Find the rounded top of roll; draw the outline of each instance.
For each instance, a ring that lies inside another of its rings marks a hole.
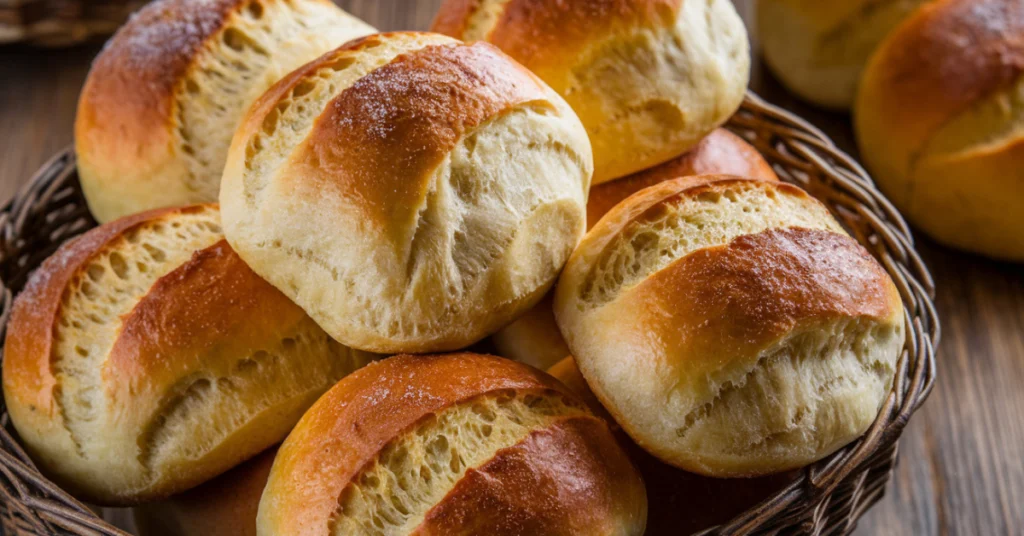
[[[104,123],[113,123],[124,129],[119,132],[124,140],[144,145],[148,142],[165,140],[175,105],[175,95],[198,54],[206,47],[218,46],[209,40],[222,32],[230,19],[248,5],[259,5],[249,0],[160,0],[144,6],[107,42],[103,50],[95,59],[82,92],[77,128],[84,132],[94,128],[105,129]]]
[[[401,32],[371,36],[340,48],[299,69],[275,85],[254,105],[234,139],[222,185],[221,197],[227,238],[249,265],[299,304],[337,339],[350,346],[383,353],[444,351],[462,348],[491,333],[541,297],[583,232],[584,204],[592,169],[591,148],[579,120],[565,102],[538,78],[488,43],[466,44],[438,34]]]
[[[80,96],[75,127],[75,146],[84,190],[91,210],[100,222],[158,207],[216,201],[220,174],[232,134],[249,104],[276,80],[306,62],[347,40],[372,33],[374,29],[342,11],[327,0],[160,0],[144,6],[108,42],[94,62]]]
[[[283,445],[276,460],[258,512],[260,535],[315,535],[349,533],[366,524],[403,533],[430,534],[463,534],[485,525],[492,534],[641,533],[646,500],[638,477],[601,420],[592,416],[559,382],[536,369],[501,358],[464,353],[429,356],[397,356],[368,366],[335,386],[311,408]],[[572,483],[555,476],[563,471],[573,471]],[[535,475],[550,475],[541,481],[532,481]],[[552,487],[566,489],[552,496]]]
[[[749,49],[744,24],[729,1],[698,2],[677,0],[593,0],[570,2],[551,0],[450,0],[442,4],[432,29],[467,41],[484,40],[494,44],[525,65],[562,95],[579,115],[594,145],[595,185],[659,164],[687,151],[728,118],[741,104],[749,74]]]
[[[1024,4],[1014,0],[939,0],[923,6],[896,28],[879,47],[866,70],[858,107],[872,107],[872,116],[883,117],[894,133],[883,142],[897,151],[918,149],[951,118],[967,111],[974,104],[1018,83],[1024,72]]]
[[[602,45],[617,34],[627,34],[638,28],[668,28],[675,25],[684,0],[589,0],[569,2],[546,0],[449,0],[440,9],[432,27],[433,31],[461,38],[466,41],[484,40],[493,42],[546,80],[551,76],[553,86],[559,85],[555,80],[568,78],[567,66],[577,65],[581,56],[597,45]]]
[[[15,302],[7,334],[3,376],[5,399],[13,422],[30,453],[46,475],[85,500],[96,503],[125,505],[161,498],[203,482],[282,439],[311,401],[334,381],[371,358],[335,343],[296,305],[250,270],[230,248],[222,236],[216,204],[153,210],[103,225],[62,246],[37,270]],[[301,361],[301,371],[292,370]]]
[[[903,311],[900,296],[886,273],[833,219],[826,208],[793,185],[725,176],[700,176],[668,181],[639,192],[614,208],[588,232],[562,273],[555,299],[555,316],[583,375],[594,392],[636,442],[666,462],[691,471],[716,476],[750,476],[798,467],[825,456],[861,433],[872,422],[891,381],[902,338]],[[806,356],[809,369],[776,372],[790,354]],[[858,378],[850,384],[832,385],[827,381],[832,366]]]
[[[1015,0],[939,0],[922,6],[891,33],[879,47],[864,72],[854,116],[858,144],[866,164],[885,193],[912,223],[944,244],[1018,262],[1024,259],[1024,236],[1019,231],[1024,222],[1020,196],[1012,194],[1022,181],[1019,163],[1024,156],[1024,44],[1024,4]]]
[[[234,148],[237,153],[246,148],[245,165],[257,165],[257,159],[290,159],[291,169],[301,175],[288,180],[301,194],[313,195],[357,209],[362,221],[397,240],[408,240],[416,224],[418,211],[409,209],[420,205],[438,167],[461,138],[488,121],[496,120],[516,106],[538,103],[541,108],[550,107],[551,92],[540,80],[492,46],[484,43],[468,45],[438,34],[400,32],[374,35],[354,41],[303,66],[272,87],[249,111],[236,138],[247,145]],[[322,110],[308,110],[319,115],[303,118],[304,138],[299,146],[272,146],[284,137],[276,128],[288,126],[281,117],[294,102],[308,95],[322,100]],[[339,87],[331,94],[322,93],[331,84],[321,82],[323,71],[343,72],[346,77],[362,75],[347,88]]]

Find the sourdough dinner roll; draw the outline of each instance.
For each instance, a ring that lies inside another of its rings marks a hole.
[[[251,271],[223,240],[216,205],[200,205],[176,209],[160,209],[124,218],[95,229],[61,247],[36,271],[16,301],[7,333],[3,371],[4,396],[11,418],[29,453],[47,475],[83,499],[100,504],[129,504],[161,498],[205,481],[283,439],[308,406],[333,383],[370,359],[333,341],[301,309]]]
[[[802,98],[820,106],[835,109],[847,109],[852,106],[862,71],[873,51],[892,29],[917,7],[931,0],[757,0],[758,34],[765,60],[777,78],[789,89]]]
[[[257,526],[259,536],[296,536],[369,534],[392,535],[642,535],[646,516],[646,496],[640,478],[602,420],[593,416],[563,385],[542,372],[505,359],[464,353],[428,356],[398,356],[367,366],[336,385],[309,410],[280,449],[260,504]]]
[[[881,188],[916,226],[941,243],[1001,259],[1024,262],[1024,51],[1024,4],[1019,0],[938,0],[920,8],[884,41],[866,68],[855,112],[857,139],[865,161]]]
[[[668,181],[644,190],[612,209],[585,237],[564,270],[555,295],[555,313],[560,328],[589,386],[617,421],[638,444],[666,462],[693,472],[720,477],[766,474],[798,467],[822,458],[860,435],[873,421],[891,385],[896,362],[904,341],[904,312],[895,285],[868,253],[843,231],[824,206],[793,185],[725,176],[701,176]]]
[[[533,305],[550,286],[584,231],[584,205],[592,168],[590,145],[577,118],[560,97],[533,75],[487,43],[468,45],[434,33],[379,34],[347,45],[297,70],[265,94],[251,111],[235,137],[224,176],[221,195],[226,236],[249,265],[300,305],[335,338],[353,347],[385,353],[441,351],[462,348],[493,332]]]
[[[728,174],[773,181],[778,180],[771,167],[756,149],[737,136],[724,129],[716,129],[689,152],[672,160],[622,179],[594,186],[590,192],[587,208],[587,225],[592,226],[614,206],[635,192],[667,180],[691,175],[708,174]],[[492,336],[498,355],[518,360],[541,369],[547,369],[570,353],[556,325],[550,293],[527,313]]]
[[[96,59],[81,94],[75,128],[77,162],[83,190],[94,216],[102,222],[152,208],[216,201],[220,179],[231,136],[249,105],[277,80],[304,63],[349,40],[375,32],[373,28],[341,11],[328,0],[158,0],[140,10],[111,40]]]
[[[256,519],[259,503],[277,451],[276,447],[267,450],[212,480],[182,493],[158,502],[143,504],[132,509],[139,536],[256,536]]]
[[[690,149],[736,111],[742,101],[749,77],[749,47],[744,24],[728,0],[445,0],[434,23],[433,30],[468,41],[483,40],[491,42],[535,72],[565,98],[585,124],[595,153],[595,184],[621,177],[669,160]]]

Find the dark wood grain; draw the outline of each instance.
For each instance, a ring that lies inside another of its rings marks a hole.
[[[902,441],[900,466],[884,500],[862,519],[858,535],[1024,535],[1024,266],[1000,263],[948,250],[920,237],[920,248],[938,280],[937,304],[945,327],[939,354],[940,374],[933,396],[911,422]],[[72,141],[72,125],[77,94],[98,44],[68,50],[42,51],[25,48],[0,48],[0,197],[7,199],[49,155]],[[383,30],[426,29],[440,0],[352,0],[340,2],[347,10]],[[757,63],[752,78],[752,88],[771,101],[800,114],[829,133],[846,150],[854,152],[848,116],[818,111],[791,98]],[[751,0],[737,0],[737,6],[748,21],[753,10]]]

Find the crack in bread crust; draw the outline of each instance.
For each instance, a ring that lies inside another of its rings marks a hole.
[[[331,535],[401,535],[409,533],[422,523],[427,512],[445,496],[470,470],[487,462],[500,450],[517,444],[535,430],[545,428],[560,419],[577,416],[589,416],[588,412],[557,395],[503,393],[484,395],[446,409],[417,424],[414,429],[395,439],[346,486],[339,500],[338,510],[331,519]]]
[[[580,305],[595,309],[610,301],[617,295],[665,267],[699,249],[727,244],[736,237],[779,227],[799,227],[844,233],[824,206],[801,192],[797,194],[769,183],[746,181],[738,183],[727,182],[699,186],[660,202],[629,222],[590,264],[590,271],[579,287]]]
[[[189,259],[195,251],[211,246],[222,238],[216,208],[202,207],[170,218],[144,222],[107,244],[90,258],[65,290],[58,316],[60,320],[54,330],[54,371],[60,387],[56,399],[62,416],[61,420],[84,458],[96,456],[84,447],[98,432],[92,428],[106,411],[102,375],[103,361],[113,347],[120,321],[156,281]]]

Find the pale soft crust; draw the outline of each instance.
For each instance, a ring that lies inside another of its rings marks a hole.
[[[102,222],[153,208],[216,201],[219,181],[233,131],[254,99],[290,70],[351,39],[372,33],[376,30],[324,0],[161,0],[144,7],[113,37],[94,63],[80,97],[75,128],[76,153],[82,185],[92,213]]]
[[[823,206],[792,185],[707,175],[669,181],[640,192],[616,207],[588,233],[563,272],[555,297],[555,314],[560,328],[587,382],[606,408],[638,444],[667,463],[697,473],[720,477],[768,474],[806,465],[827,455],[860,435],[872,422],[891,385],[895,365],[904,341],[902,304],[894,284],[868,253],[842,231]]]
[[[997,258],[1016,261],[1024,261],[1024,168],[1020,164],[1024,149],[1024,4],[1015,0],[940,0],[924,6],[889,35],[866,68],[854,118],[858,142],[865,161],[881,188],[913,223],[941,243]]]
[[[344,348],[329,338],[303,311],[246,267],[222,238],[216,205],[203,205],[178,209],[159,209],[104,225],[65,245],[42,265],[16,300],[7,337],[4,365],[4,392],[11,418],[29,452],[48,476],[87,501],[103,504],[131,504],[168,496],[209,479],[280,440],[311,403],[335,381],[370,359],[369,355]]]
[[[757,3],[758,35],[766,62],[780,81],[789,89],[802,98],[822,107],[839,110],[846,110],[852,107],[862,71],[874,50],[890,31],[917,8],[930,0],[762,0]]]
[[[552,292],[548,292],[537,304],[513,322],[496,332],[491,339],[495,346],[497,354],[543,370],[571,354],[554,320]]]
[[[437,34],[397,33],[373,36],[338,49],[286,77],[259,100],[236,135],[223,180],[221,196],[227,238],[250,266],[300,305],[335,338],[351,346],[382,353],[456,350],[487,336],[536,303],[551,284],[584,230],[584,205],[591,175],[591,150],[581,124],[561,98],[529,72],[489,44],[467,45]]]
[[[267,450],[210,481],[184,492],[158,502],[143,504],[132,509],[134,521],[140,536],[256,536],[256,519],[259,503],[277,451],[276,447]]]
[[[665,464],[638,446],[615,422],[592,391],[570,355],[550,368],[547,372],[563,383],[597,415],[605,419],[639,471],[648,489],[658,493],[648,493],[648,529],[653,530],[670,528],[684,534],[696,533],[708,528],[728,522],[761,502],[793,481],[800,474],[797,470],[754,478],[717,478],[696,474]]]
[[[648,168],[684,153],[723,122],[740,106],[748,82],[750,62],[746,31],[731,2],[723,0],[592,0],[569,2],[553,0],[448,0],[443,4],[432,28],[436,31],[468,40],[482,39],[491,42],[536,73],[564,97],[580,117],[593,143],[595,163],[594,184],[602,183]]]
[[[590,229],[613,207],[631,195],[643,189],[668,180],[692,175],[711,174],[725,174],[771,181],[778,180],[773,170],[756,149],[735,134],[723,129],[716,129],[690,151],[667,162],[624,178],[592,187],[587,204],[587,224]],[[492,338],[498,354],[546,370],[570,353],[556,325],[552,308],[552,291],[519,319],[498,331]]]
[[[646,498],[641,480],[603,422],[589,413],[561,384],[538,370],[504,359],[470,353],[427,356],[398,356],[371,365],[340,382],[312,407],[281,447],[261,502],[257,526],[259,536],[351,534],[475,534],[480,522],[502,534],[515,534],[515,527],[530,527],[529,534],[642,534],[646,517]]]

